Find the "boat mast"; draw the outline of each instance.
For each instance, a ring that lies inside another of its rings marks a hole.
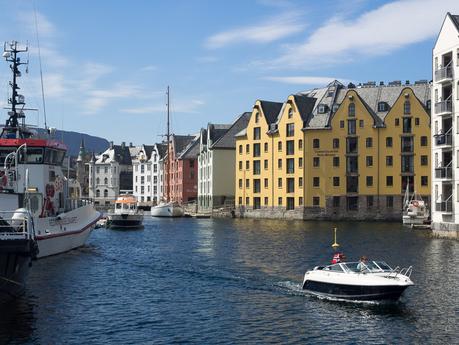
[[[167,86],[167,183],[166,198],[166,202],[169,202],[170,198],[170,150],[170,120],[169,99],[169,86]]]
[[[19,70],[19,66],[28,64],[28,62],[21,62],[18,56],[18,53],[27,52],[29,47],[19,48],[17,40],[10,43],[5,43],[3,55],[6,61],[11,62],[10,68],[13,73],[13,80],[9,84],[12,89],[12,96],[8,99],[8,103],[11,104],[11,111],[8,112],[9,118],[8,118],[0,136],[0,137],[4,137],[5,132],[10,138],[13,134],[15,138],[25,137],[20,129],[18,118],[25,118],[23,111],[17,112],[18,105],[24,107],[25,103],[23,95],[18,94],[17,90],[21,89],[17,86],[17,78],[21,76],[21,72]]]

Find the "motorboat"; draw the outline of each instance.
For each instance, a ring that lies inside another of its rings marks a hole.
[[[318,266],[304,274],[303,289],[317,295],[347,300],[378,301],[386,300],[391,301],[397,301],[406,288],[414,284],[410,278],[412,270],[412,266],[402,269],[398,268],[392,269],[385,261],[367,261],[366,263],[360,262],[341,262],[325,266]]]
[[[182,207],[176,202],[161,202],[157,205],[152,207],[151,210],[151,216],[154,217],[181,217],[184,215],[184,211]]]
[[[420,195],[415,191],[410,196],[409,186],[409,182],[406,189],[403,204],[403,211],[402,220],[404,225],[409,225],[413,227],[418,226],[422,226],[429,223],[430,218],[430,214],[427,205]]]
[[[143,212],[138,209],[137,205],[137,201],[135,196],[129,194],[125,194],[118,197],[115,202],[115,207],[113,212],[107,214],[107,227],[111,228],[130,229],[140,228],[143,227]]]

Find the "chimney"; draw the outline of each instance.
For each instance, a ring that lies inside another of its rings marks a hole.
[[[110,141],[110,145],[109,148],[112,149],[113,149],[114,144],[113,141]]]
[[[124,140],[121,144],[121,148],[124,149],[125,148],[125,144]]]
[[[133,147],[133,143],[131,141],[129,144],[129,147],[133,148],[131,147]]]
[[[407,79],[405,84],[408,85],[410,84],[410,81],[408,80]]]
[[[382,86],[384,86],[384,81],[380,81],[379,85]]]

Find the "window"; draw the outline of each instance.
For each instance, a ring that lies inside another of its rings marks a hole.
[[[341,120],[340,123],[340,128],[344,128],[345,123],[344,120]]]
[[[371,148],[372,146],[372,139],[374,138],[369,137],[367,138],[366,139],[366,146],[367,148]]]
[[[303,197],[299,197],[299,205],[302,206],[303,204]]]
[[[427,136],[421,136],[420,141],[420,145],[423,146],[428,146],[428,140]]]
[[[253,188],[253,192],[256,193],[260,193],[261,191],[261,186],[260,179],[254,179]]]
[[[266,177],[264,180],[264,188],[268,188],[268,180]]]
[[[401,120],[399,118],[395,118],[395,126],[399,126],[400,122],[399,120]]]
[[[318,157],[313,157],[313,167],[319,167],[320,165],[320,158]]]
[[[340,177],[336,176],[334,176],[333,179],[333,186],[335,187],[339,187],[340,183]]]
[[[261,131],[260,127],[254,127],[253,130],[253,136],[254,140],[260,140],[261,136]]]
[[[409,100],[406,100],[404,103],[404,114],[407,115],[411,114],[411,105]]]
[[[251,199],[248,197],[246,197],[246,206],[249,206],[250,204],[249,200]]]
[[[373,185],[373,176],[367,176],[366,179],[366,186],[368,187],[372,187]]]
[[[367,208],[372,208],[374,204],[374,199],[372,195],[368,196],[367,197]]]
[[[356,120],[348,120],[348,134],[351,135],[355,135],[356,133]]]
[[[260,197],[254,197],[253,200],[253,209],[260,209],[261,207],[261,201]]]
[[[294,193],[294,178],[287,178],[287,193]]]
[[[359,127],[362,128],[364,127],[364,120],[359,120]]]
[[[350,211],[357,211],[358,209],[358,197],[356,196],[354,197],[347,197],[347,209]]]
[[[339,147],[339,140],[338,138],[334,138],[333,141],[333,147],[334,149],[338,149]]]
[[[412,119],[410,118],[405,117],[404,119],[403,117],[403,133],[411,133],[412,131]]]
[[[96,185],[99,185],[100,183],[100,179],[98,176],[96,179]]]
[[[242,189],[242,184],[243,186],[242,180],[243,179],[239,179],[239,188]]]
[[[294,159],[292,158],[288,158],[286,164],[287,162],[287,173],[289,174],[293,174],[294,172]]]
[[[318,113],[323,114],[326,112],[328,107],[326,106],[328,105],[323,104],[319,104],[318,109]]]
[[[392,137],[386,137],[386,147],[391,147],[393,146],[393,142]]]
[[[292,197],[287,197],[287,201],[286,210],[294,210],[294,198]]]
[[[358,153],[358,138],[351,137],[346,139],[346,153]]]
[[[293,123],[290,123],[286,124],[286,136],[289,137],[295,136],[294,135],[294,125]]]
[[[354,103],[350,103],[348,107],[348,116],[351,117],[355,117],[355,105]]]
[[[314,198],[313,196],[313,206],[320,206],[320,197],[315,196]]]
[[[299,168],[302,168],[303,166],[303,159],[301,156],[298,161]]]
[[[282,159],[278,159],[278,169],[282,169]]]
[[[428,176],[421,176],[421,186],[428,186]]]
[[[98,188],[96,191],[96,197],[100,197],[100,191]]]
[[[387,196],[386,199],[386,207],[391,208],[393,207],[393,196]]]
[[[267,170],[268,168],[268,160],[265,159],[264,162],[264,169]]]
[[[278,178],[278,188],[282,188],[282,178]]]
[[[258,112],[256,113],[255,114],[255,123],[259,123],[259,118],[260,116]]]
[[[299,177],[299,187],[302,188],[303,186],[303,178],[301,177]]]
[[[242,161],[239,161],[239,170],[242,170]]]
[[[303,141],[301,138],[298,143],[298,147],[300,151],[301,150],[303,149]]]
[[[420,118],[416,117],[415,120],[415,126],[419,126],[420,124]]]
[[[253,156],[256,157],[260,157],[261,153],[260,147],[260,143],[257,143],[253,144]]]
[[[333,196],[333,197],[332,201],[333,207],[337,208],[335,207],[340,207],[340,197],[338,196]]]
[[[253,163],[253,174],[255,175],[259,175],[261,173],[260,160],[255,160]]]
[[[250,188],[250,180],[248,179],[246,179],[246,188]]]
[[[318,139],[313,139],[313,148],[319,148],[320,146],[320,140]]]
[[[278,151],[282,151],[282,143],[280,140],[278,143]]]
[[[250,168],[250,161],[246,161],[246,170],[249,170]]]
[[[294,141],[292,140],[290,140],[286,142],[286,150],[287,155],[293,155],[294,153]]]
[[[339,157],[333,157],[333,166],[335,167],[339,167],[340,163],[339,161]]]
[[[393,157],[391,156],[386,156],[386,166],[393,166]]]
[[[373,166],[373,157],[371,156],[367,156],[366,159],[366,166],[369,167]]]
[[[264,143],[264,151],[265,153],[268,152],[268,143]]]
[[[264,200],[264,205],[267,206],[268,204],[268,199],[269,201],[268,197],[265,197]]]
[[[388,104],[385,102],[378,102],[378,112],[383,112],[387,111],[388,107]]]
[[[104,191],[104,198],[107,198],[108,196],[108,191],[106,188]]]
[[[421,155],[421,166],[427,166],[428,164],[428,156],[426,155]]]
[[[282,206],[282,197],[279,197],[278,200],[278,205],[281,206]]]
[[[390,187],[393,186],[393,176],[386,176],[386,186]]]
[[[320,178],[318,177],[313,177],[313,187],[319,187],[320,185]]]
[[[293,110],[291,107],[288,111],[288,117],[289,119],[292,118],[293,114]]]

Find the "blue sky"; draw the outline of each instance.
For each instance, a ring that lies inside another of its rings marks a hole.
[[[165,133],[165,89],[170,84],[173,133],[182,134],[195,133],[209,122],[230,124],[241,112],[250,111],[256,99],[284,101],[290,94],[324,85],[332,79],[353,82],[431,79],[431,51],[446,12],[459,13],[459,0],[375,1],[354,0],[316,1],[280,1],[270,0],[248,1],[150,1],[146,0],[86,1],[35,0],[42,59],[48,125],[104,137],[108,140],[150,144],[160,140],[160,134]],[[29,106],[41,109],[38,116],[36,112],[29,113],[28,122],[43,125],[33,1],[28,0],[0,1],[0,41],[30,42],[30,72],[19,81]],[[0,101],[3,107],[7,98],[9,74],[8,66],[4,61],[0,66]]]

